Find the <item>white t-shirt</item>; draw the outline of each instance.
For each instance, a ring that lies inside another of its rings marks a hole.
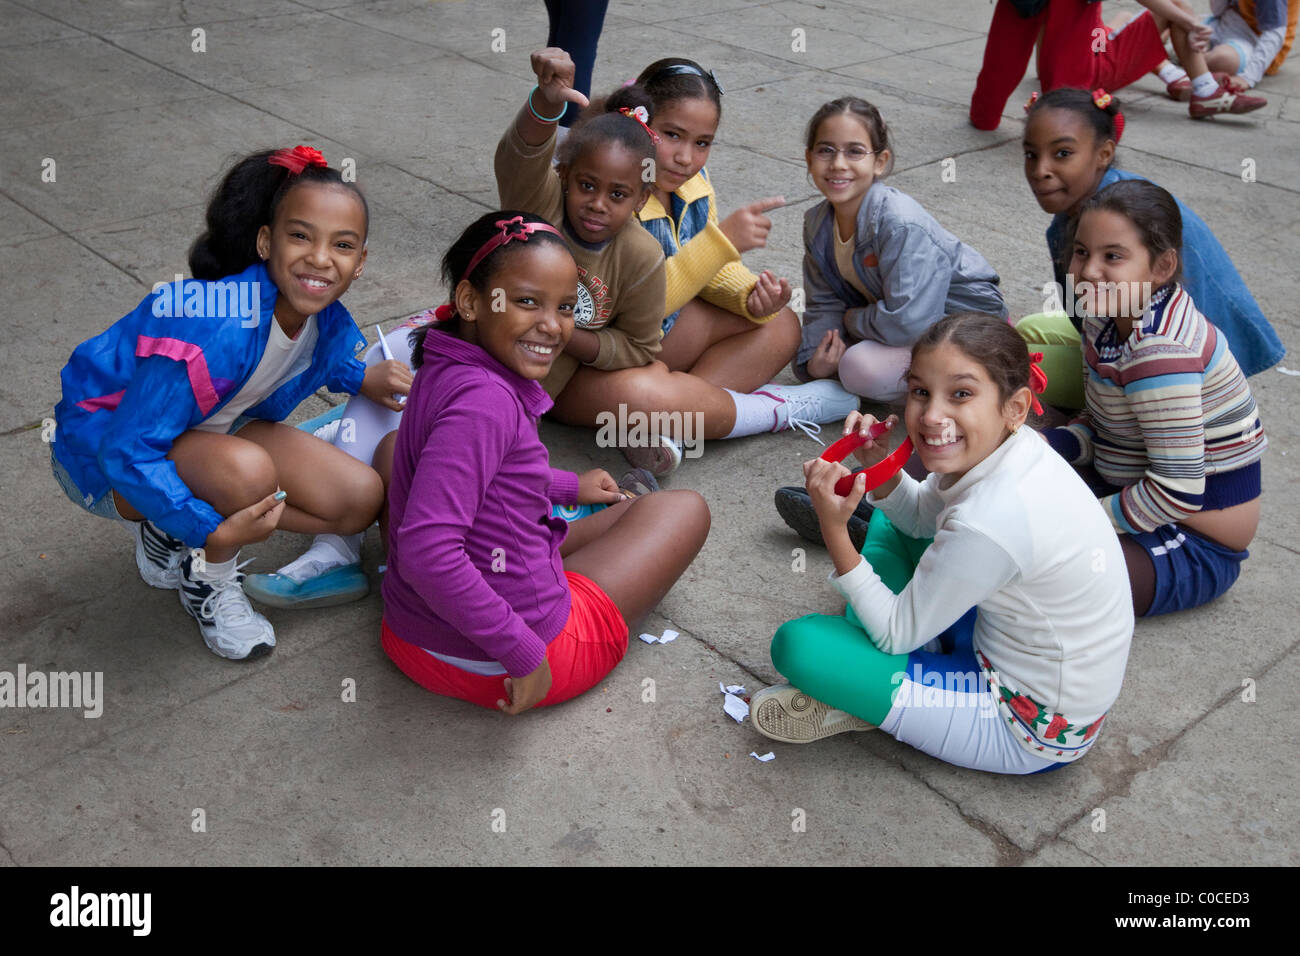
[[[257,367],[236,395],[213,415],[195,426],[197,430],[225,434],[238,416],[267,398],[279,387],[307,369],[310,365],[318,335],[316,316],[312,315],[306,319],[296,338],[290,340],[273,317],[266,347]]]

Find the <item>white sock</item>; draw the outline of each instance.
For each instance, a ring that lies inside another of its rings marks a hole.
[[[1212,96],[1217,90],[1219,85],[1211,73],[1208,71],[1192,79],[1192,89],[1193,95],[1201,98]]]
[[[224,562],[205,561],[200,567],[196,559],[193,565],[192,580],[201,581],[216,581],[228,579],[235,574],[238,554]]]
[[[321,575],[337,568],[360,562],[363,533],[346,536],[323,534],[316,536],[310,548],[294,561],[276,571],[298,583]]]
[[[775,409],[779,402],[775,399],[768,396],[756,394],[741,394],[726,388],[727,393],[731,396],[736,408],[735,421],[733,428],[726,438],[740,437],[771,432],[775,422]]]
[[[1188,75],[1184,69],[1168,61],[1166,61],[1163,65],[1158,68],[1157,72],[1161,80],[1168,84],[1186,78]]]

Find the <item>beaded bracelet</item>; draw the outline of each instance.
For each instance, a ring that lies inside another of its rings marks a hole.
[[[567,104],[562,108],[561,113],[554,117],[550,118],[541,116],[535,109],[532,102],[533,94],[539,89],[539,85],[535,85],[530,92],[528,99],[528,107],[533,116],[539,121],[545,123],[554,123],[559,121],[564,116],[567,111]]]

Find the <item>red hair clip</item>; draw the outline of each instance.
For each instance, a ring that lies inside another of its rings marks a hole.
[[[280,166],[289,170],[292,175],[299,175],[307,165],[324,167],[328,165],[321,152],[314,148],[303,145],[298,145],[291,150],[286,148],[277,151],[268,158],[269,164]]]
[[[549,232],[563,238],[559,231],[547,223],[537,222],[524,223],[521,215],[507,220],[499,220],[494,223],[501,231],[486,242],[472,257],[460,281],[465,281],[483,259],[493,251],[515,239],[526,241],[534,232]]]
[[[1099,88],[1091,92],[1094,104],[1100,109],[1104,109],[1110,105],[1112,101],[1111,95],[1103,88]]]
[[[637,121],[645,130],[655,145],[660,144],[660,137],[648,125],[649,115],[644,106],[638,106],[634,108],[623,107],[617,111]]]
[[[1032,395],[1032,406],[1035,413],[1039,415],[1045,414],[1043,408],[1036,396],[1044,392],[1048,383],[1048,379],[1040,364],[1044,357],[1044,353],[1038,352],[1030,354],[1030,381],[1029,385]]]
[[[1024,110],[1027,114],[1040,97],[1040,93],[1037,91],[1033,91],[1024,106]]]

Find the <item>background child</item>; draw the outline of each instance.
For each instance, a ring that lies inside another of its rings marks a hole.
[[[982,65],[971,100],[970,120],[978,129],[996,129],[1009,96],[1024,77],[1029,58],[1038,44],[1037,73],[1041,90],[1050,91],[1064,86],[1117,91],[1160,67],[1167,55],[1160,33],[1168,29],[1177,54],[1193,79],[1188,114],[1195,119],[1219,113],[1245,113],[1265,106],[1266,100],[1235,92],[1213,77],[1204,57],[1212,33],[1196,16],[1173,0],[1138,0],[1146,9],[1113,32],[1102,21],[1101,3],[1094,0],[997,0]]]
[[[574,68],[565,51],[549,49],[533,54],[533,66],[540,83],[497,152],[498,182],[503,204],[528,209],[562,226],[592,299],[591,319],[585,306],[579,309],[574,337],[543,385],[555,399],[554,415],[569,425],[597,426],[599,414],[625,406],[630,414],[702,414],[705,440],[799,427],[814,431],[821,422],[837,420],[857,406],[856,398],[829,382],[812,388],[768,385],[751,395],[730,391],[700,376],[673,370],[655,359],[660,350],[665,309],[663,251],[643,228],[624,228],[649,198],[653,182],[643,175],[655,163],[657,134],[653,129],[653,101],[639,85],[627,86],[589,109],[561,148],[555,173],[548,165],[557,105],[583,97],[571,88]],[[622,449],[631,463],[661,477],[676,469],[682,458],[682,435],[654,435],[643,445]],[[653,259],[656,269],[637,279]]]
[[[807,299],[801,344],[795,359],[794,372],[803,380],[836,377],[851,393],[890,403],[905,394],[903,380],[913,342],[943,315],[970,310],[1006,315],[996,273],[981,255],[949,233],[912,198],[879,181],[892,169],[893,156],[887,128],[877,108],[857,97],[844,97],[820,106],[807,126],[806,164],[815,187],[827,198],[804,215],[804,283]]]
[[[1021,427],[1031,404],[1030,365],[1023,341],[1005,321],[992,316],[956,315],[931,326],[913,348],[905,426],[930,474],[922,483],[901,472],[871,493],[876,509],[861,557],[850,545],[844,523],[864,493],[861,478],[846,498],[835,494],[834,484],[848,469],[819,459],[805,463],[805,474],[836,569],[830,582],[850,603],[845,617],[810,615],[782,625],[772,640],[772,662],[791,683],[759,691],[750,702],[755,728],[773,739],[800,743],[873,725],[943,761],[985,771],[1020,774],[1050,769],[1087,753],[1121,686],[1134,624],[1118,541],[1087,488],[1032,430]],[[884,455],[883,438],[858,450],[862,463],[875,463]],[[844,431],[866,430],[875,419],[850,416]],[[937,636],[944,653],[924,649]]]
[[[357,187],[328,166],[317,150],[301,147],[252,154],[231,168],[208,203],[205,231],[189,254],[194,280],[161,287],[107,331],[79,345],[62,372],[63,397],[56,409],[57,439],[52,447],[54,473],[69,497],[97,515],[134,521],[137,568],[150,586],[177,589],[182,606],[197,620],[207,646],[222,657],[244,659],[269,653],[276,643],[270,623],[252,610],[239,587],[236,557],[242,545],[266,539],[277,527],[300,532],[356,533],[373,521],[383,498],[379,475],[316,438],[277,423],[320,386],[375,397],[405,390],[410,376],[389,362],[366,370],[353,355],[363,338],[339,299],[363,269],[368,221],[366,202]]]
[[[1267,443],[1251,391],[1227,344],[1178,282],[1181,221],[1176,200],[1162,188],[1140,179],[1111,184],[1082,205],[1071,239],[1070,275],[1080,293],[1085,357],[1088,365],[1085,414],[1069,427],[1044,432],[1054,447],[1076,465],[1095,465],[1103,506],[1121,539],[1137,615],[1154,615],[1193,607],[1216,598],[1235,582],[1259,521],[1260,460]]]
[[[579,272],[558,231],[538,216],[507,211],[485,215],[469,227],[443,258],[443,274],[454,294],[448,321],[416,330],[413,361],[418,370],[396,440],[390,483],[389,569],[384,579],[383,648],[406,674],[431,691],[514,713],[574,697],[604,677],[625,654],[629,628],[654,608],[697,554],[709,530],[709,512],[701,496],[691,491],[658,492],[617,504],[571,525],[550,516],[552,503],[618,502],[620,496],[610,475],[597,469],[580,476],[550,468],[536,425],[551,402],[540,385],[572,332]]]
[[[1210,47],[1205,55],[1206,67],[1218,74],[1227,74],[1227,86],[1236,93],[1255,87],[1265,74],[1277,74],[1292,45],[1300,11],[1300,0],[1214,0],[1210,0],[1211,16],[1206,24],[1211,30]],[[1186,70],[1167,61],[1156,72],[1167,84],[1167,94],[1174,99],[1186,102],[1191,96],[1192,83]],[[1181,0],[1177,0],[1180,6],[1191,8]]]
[[[1029,109],[1024,136],[1025,177],[1041,209],[1054,215],[1046,236],[1058,288],[1064,290],[1067,258],[1066,237],[1070,218],[1092,194],[1118,181],[1140,179],[1138,174],[1113,167],[1122,125],[1119,103],[1114,97],[1098,96],[1081,89],[1056,89],[1041,96]],[[1227,254],[1206,223],[1191,209],[1178,201],[1182,225],[1182,248],[1178,251],[1186,290],[1223,334],[1246,375],[1253,375],[1280,361],[1286,351]],[[1050,388],[1044,399],[1054,405],[1075,409],[1082,406],[1082,356],[1078,354],[1080,322],[1062,312],[1025,317],[1016,326],[1035,351],[1042,351]]]

